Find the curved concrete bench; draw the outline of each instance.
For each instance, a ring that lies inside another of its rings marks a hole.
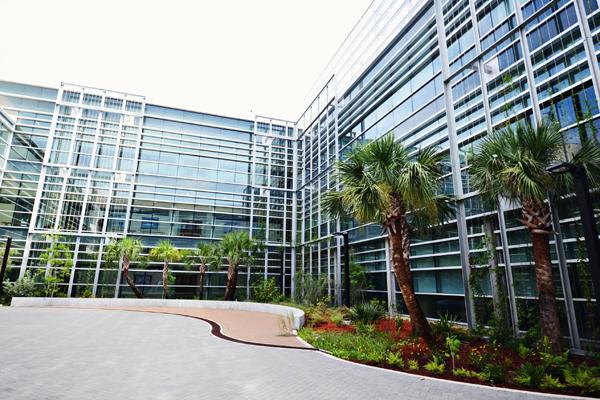
[[[74,307],[83,308],[138,307],[158,307],[181,308],[194,308],[217,309],[260,312],[278,315],[285,318],[289,318],[294,329],[299,329],[304,325],[305,319],[304,311],[293,307],[273,304],[231,301],[191,300],[138,299],[114,298],[58,298],[36,297],[14,297],[11,302],[11,306],[16,307]]]

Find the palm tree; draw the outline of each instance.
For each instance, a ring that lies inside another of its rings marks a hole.
[[[199,298],[201,301],[204,297],[204,286],[206,273],[209,266],[212,265],[218,264],[222,257],[221,258],[219,254],[218,247],[212,244],[204,243],[200,243],[194,253],[195,258],[197,258],[199,265]]]
[[[142,298],[144,297],[142,293],[135,284],[129,273],[130,262],[138,260],[142,247],[141,241],[130,238],[122,238],[111,241],[105,248],[105,253],[104,257],[107,262],[110,262],[118,260],[122,260],[122,270],[123,276],[131,289],[137,298]]]
[[[219,246],[220,255],[227,261],[228,267],[226,292],[225,290],[224,300],[234,300],[237,281],[238,268],[242,264],[251,265],[254,261],[254,253],[261,248],[261,244],[249,237],[247,231],[233,231],[223,236],[223,238]]]
[[[571,174],[553,175],[546,170],[560,161],[564,150],[564,144],[559,125],[545,122],[539,122],[535,127],[528,123],[519,122],[515,127],[509,126],[494,132],[482,140],[470,162],[470,171],[472,185],[480,192],[482,199],[490,204],[497,205],[498,199],[503,198],[520,205],[522,217],[519,221],[529,230],[531,237],[542,335],[548,338],[554,351],[558,352],[562,347],[559,319],[555,302],[555,288],[553,282],[549,239],[552,234],[551,212],[547,200],[549,193],[567,192],[572,185]],[[590,141],[584,141],[580,150],[574,155],[571,162],[584,167],[592,183],[597,183],[600,171],[600,148]]]
[[[432,224],[438,224],[449,210],[449,197],[438,194],[441,187],[439,180],[442,174],[441,165],[443,156],[432,147],[422,149],[413,156],[401,143],[395,141],[392,132],[383,137],[353,150],[346,159],[337,163],[337,176],[343,188],[339,191],[330,191],[324,197],[322,203],[325,210],[334,217],[352,216],[362,223],[376,223],[381,225],[387,233],[390,246],[392,266],[415,332],[428,343],[434,341],[431,328],[416,298],[409,265],[409,253],[411,225],[425,229]]]
[[[159,242],[157,247],[153,248],[150,253],[150,255],[153,259],[158,260],[163,262],[162,279],[163,283],[163,298],[168,299],[169,297],[168,289],[169,267],[169,263],[179,261],[182,257],[181,252],[173,246],[171,242],[167,240],[164,240]]]

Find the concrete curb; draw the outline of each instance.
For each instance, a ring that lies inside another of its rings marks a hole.
[[[231,310],[259,312],[277,315],[284,317],[290,318],[293,328],[297,330],[303,326],[305,321],[305,316],[302,310],[292,307],[280,305],[248,302],[236,302],[204,300],[180,300],[146,299],[102,298],[58,298],[36,297],[14,297],[11,302],[11,306],[16,307],[71,307],[82,308],[143,307],[197,308]]]

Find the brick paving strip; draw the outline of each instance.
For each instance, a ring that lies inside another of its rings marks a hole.
[[[242,343],[263,346],[290,348],[306,350],[317,350],[289,332],[282,332],[281,323],[282,317],[272,314],[259,312],[232,310],[189,308],[147,307],[98,307],[98,309],[146,312],[156,313],[171,314],[200,319],[208,323],[213,327],[212,334],[223,339],[236,341]]]

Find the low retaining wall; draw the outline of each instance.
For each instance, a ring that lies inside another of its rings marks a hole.
[[[95,308],[128,307],[134,308],[139,307],[161,307],[184,308],[226,309],[243,311],[260,312],[278,315],[290,318],[294,329],[300,329],[304,324],[305,320],[305,316],[302,310],[292,307],[280,305],[248,302],[226,301],[196,300],[180,300],[146,299],[106,298],[58,298],[36,297],[12,297],[11,306],[16,307],[62,307]]]

